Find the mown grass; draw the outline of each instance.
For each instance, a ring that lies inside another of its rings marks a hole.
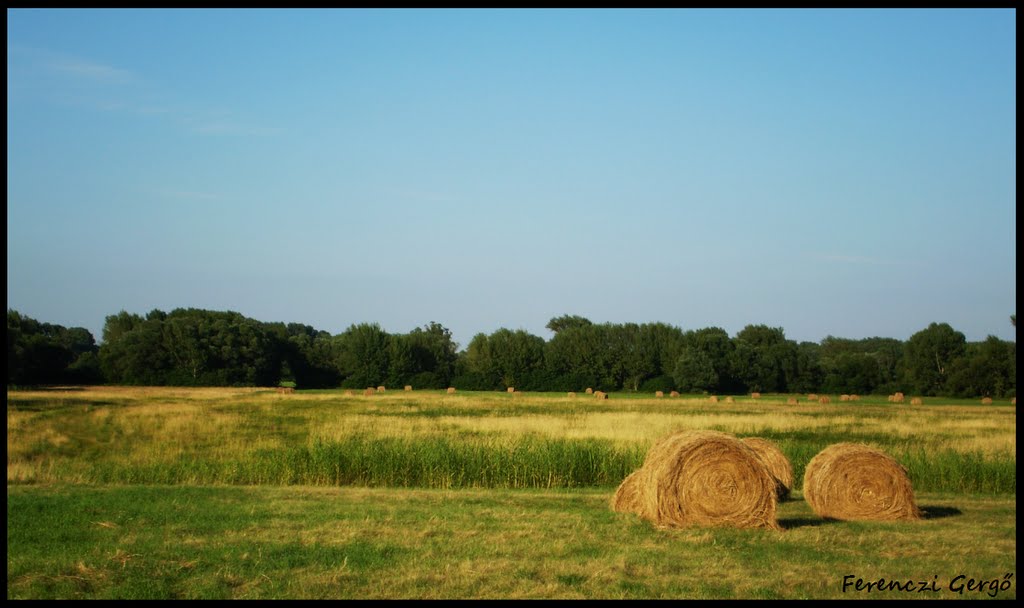
[[[608,490],[439,490],[376,488],[128,486],[76,486],[60,485],[8,486],[8,599],[531,599],[989,599],[989,591],[957,591],[949,586],[960,574],[975,580],[998,581],[1015,572],[1015,498],[936,494],[918,496],[927,518],[914,522],[839,522],[817,519],[799,496],[778,506],[782,531],[705,528],[661,531],[632,515],[611,512]],[[846,575],[866,580],[924,581],[936,588],[925,593],[842,589]],[[1014,600],[1017,583],[1013,582],[995,597]]]

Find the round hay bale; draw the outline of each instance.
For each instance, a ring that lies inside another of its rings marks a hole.
[[[787,399],[787,405],[794,405],[798,404],[798,399],[795,397],[790,397],[788,398]]]
[[[378,391],[376,392],[384,392],[386,391],[386,387],[382,385],[383,386],[378,386],[376,390]]]
[[[574,392],[568,392],[568,397],[573,398],[577,397],[576,396],[576,393]]]
[[[777,498],[781,501],[788,497],[793,487],[794,477],[791,463],[782,451],[772,442],[766,439],[755,437],[748,437],[740,440],[750,447],[765,464],[777,483],[776,488]]]
[[[923,405],[923,399],[919,397],[915,397],[910,400],[911,405]]]
[[[824,518],[840,520],[862,520],[883,521],[920,519],[921,513],[916,505],[913,490],[905,467],[886,453],[866,445],[853,443],[839,443],[828,446],[811,459],[806,468],[803,485],[803,496],[815,513]]]
[[[728,403],[734,403],[734,399],[732,396],[728,396],[725,398],[725,402]]]
[[[447,394],[454,394],[456,391],[457,390],[453,387],[449,387],[447,390]]]
[[[593,394],[593,392],[594,392],[592,388],[588,387],[585,391],[586,394]]]
[[[820,396],[818,400],[819,404],[828,404],[832,401],[831,400],[829,396]]]
[[[602,391],[596,391],[592,394],[599,400],[606,400],[608,399],[608,395]]]
[[[759,399],[761,396],[762,395],[758,392],[752,392],[751,394],[751,398],[754,399]]]
[[[1010,403],[1013,405],[1017,404],[1016,403],[1016,398],[1014,397],[1012,397]]]
[[[411,385],[405,385],[404,388],[405,391],[412,391],[413,389]]]
[[[655,392],[655,397],[658,398],[663,398],[664,396],[664,392],[659,390]]]
[[[850,395],[848,394],[841,394],[840,397],[840,401],[842,402],[846,402],[850,400]]]
[[[860,398],[860,396],[856,394],[850,394],[849,397],[850,401],[858,401]]]
[[[808,401],[817,401],[818,399],[818,395],[812,393],[807,396]]]
[[[515,391],[514,387],[508,387],[507,389],[507,393],[514,393]]]
[[[985,405],[989,405],[993,403],[992,399],[988,397],[986,397],[981,400],[981,403]]]
[[[353,394],[351,390],[346,390],[344,394],[346,396],[353,396]]]
[[[718,403],[719,400],[717,396],[713,395],[709,397],[710,404],[711,403]]]
[[[661,527],[686,527],[696,525],[780,529],[776,519],[776,482],[765,464],[750,447],[731,435],[716,431],[679,431],[659,440],[648,452],[639,476],[639,516]]]
[[[371,387],[369,387],[364,390],[364,396],[369,396],[374,395],[376,391]]]
[[[670,397],[673,398],[679,397],[680,395],[681,394],[677,391],[671,391],[670,393]]]
[[[641,470],[637,470],[625,478],[616,491],[611,501],[611,507],[613,511],[623,513],[638,513],[640,504],[639,499],[640,494],[639,490],[640,476]]]
[[[904,393],[900,392],[896,392],[893,396],[893,402],[898,403],[904,403],[905,398]]]

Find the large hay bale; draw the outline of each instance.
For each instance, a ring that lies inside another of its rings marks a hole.
[[[740,440],[750,447],[765,464],[772,475],[776,480],[776,495],[780,501],[788,497],[792,489],[794,480],[793,469],[789,460],[781,450],[772,442],[766,439],[755,437],[748,437]]]
[[[638,513],[640,504],[639,497],[640,470],[637,470],[625,478],[616,491],[611,501],[611,507],[613,511],[623,513]]]
[[[824,518],[840,520],[868,520],[879,521],[920,519],[921,513],[916,505],[913,490],[905,467],[886,453],[866,445],[853,443],[839,443],[828,446],[811,459],[806,468],[803,485],[803,496],[815,513]]]
[[[731,435],[716,431],[680,431],[661,439],[649,450],[639,474],[639,500],[638,515],[660,527],[683,527],[698,525],[780,529],[776,519],[776,482],[765,464],[750,447]]]

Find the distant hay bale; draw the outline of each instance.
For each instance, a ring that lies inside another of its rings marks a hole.
[[[896,392],[893,396],[893,402],[896,403],[904,403],[905,397],[903,393],[901,392]]]
[[[922,405],[923,403],[923,399],[919,397],[915,397],[910,400],[911,405]]]
[[[453,387],[449,387],[447,390],[447,394],[454,394],[456,391],[457,390]]]
[[[1012,397],[1010,403],[1013,405],[1017,404],[1016,403],[1016,398],[1014,397]]]
[[[508,393],[514,393],[515,391],[514,387],[508,387],[507,390]]]
[[[765,464],[749,446],[731,435],[716,431],[680,431],[661,439],[648,451],[637,481],[639,496],[636,514],[660,527],[678,528],[699,525],[780,529],[776,519],[776,481]]]
[[[734,403],[734,399],[732,396],[728,396],[725,398],[725,402],[728,403]]]
[[[807,396],[808,401],[817,401],[818,399],[818,395],[812,393]]]
[[[856,394],[853,394],[849,395],[849,400],[852,401],[858,401],[860,398],[860,396]]]
[[[350,390],[346,390],[344,394],[346,396],[353,396],[353,392]]]
[[[719,400],[717,396],[713,395],[709,397],[709,401],[712,403],[717,403]]]
[[[846,394],[841,394],[840,397],[840,401],[842,402],[846,402],[850,400],[850,395]]]
[[[376,392],[374,388],[370,387],[369,387],[364,390],[364,396],[370,396],[375,394]]]
[[[414,388],[410,385],[405,385],[404,387],[404,391],[412,391],[413,389]]]
[[[626,477],[618,487],[611,501],[611,507],[613,511],[623,513],[638,513],[640,502],[639,484],[640,480],[640,470],[637,470]]]
[[[794,405],[798,404],[798,399],[795,397],[789,397],[787,400],[787,404],[790,405]]]
[[[376,388],[377,392],[385,392],[386,390],[385,386],[381,385],[383,386],[379,386]]]
[[[818,400],[819,404],[828,404],[832,401],[831,400],[829,396],[820,396]]]
[[[597,391],[593,393],[595,397],[599,400],[607,400],[609,396],[605,393],[601,391]]]
[[[593,392],[594,392],[592,388],[588,387],[585,391],[586,394],[593,394]]]
[[[750,396],[751,396],[752,399],[759,399],[761,396],[762,395],[758,392],[752,392]]]
[[[985,405],[989,405],[993,403],[992,399],[988,397],[986,397],[981,400],[981,403]]]
[[[576,396],[576,393],[574,392],[568,392],[568,397],[573,398],[577,397]]]
[[[895,397],[893,394],[889,394],[887,398],[888,402],[894,402]]]
[[[664,392],[659,390],[655,392],[655,397],[658,398],[663,398],[664,396]]]
[[[916,505],[913,490],[905,467],[883,451],[862,444],[850,443],[839,443],[828,446],[811,459],[806,468],[803,486],[804,498],[815,513],[824,518],[840,520],[863,520],[882,521],[919,519],[922,514]]]
[[[674,391],[674,390],[670,392],[670,396],[671,398],[675,398],[680,396],[680,394],[678,391]]]
[[[777,498],[781,501],[788,497],[792,489],[794,480],[793,469],[789,460],[781,450],[771,441],[757,437],[748,437],[740,440],[750,447],[765,464],[777,483],[776,490]]]

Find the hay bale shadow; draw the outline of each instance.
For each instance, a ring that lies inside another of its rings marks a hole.
[[[795,518],[778,518],[779,527],[784,530],[790,530],[805,527],[815,527],[830,524],[841,523],[837,520],[817,518],[808,518],[799,517]]]
[[[939,519],[947,517],[962,515],[962,511],[954,507],[936,506],[921,506],[922,516],[923,519]]]

